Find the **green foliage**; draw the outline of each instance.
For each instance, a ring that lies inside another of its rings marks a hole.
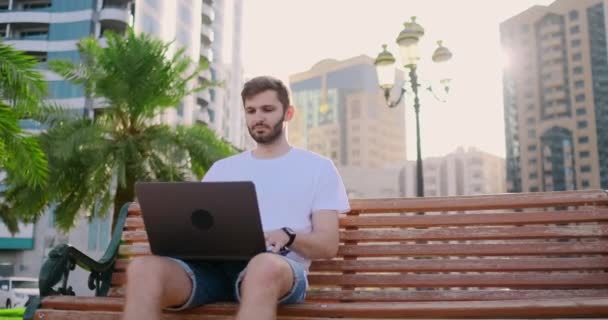
[[[22,130],[19,125],[19,121],[38,112],[45,93],[45,83],[41,74],[35,71],[37,60],[0,42],[0,169],[6,175],[1,184],[17,184],[35,188],[44,187],[48,176],[47,159],[35,136]],[[0,205],[0,217],[11,232],[16,232],[19,218],[11,212],[10,207],[5,200]],[[3,191],[1,197],[5,196]]]
[[[180,125],[173,127],[158,122],[159,115],[179,104],[185,96],[206,89],[211,83],[192,85],[207,65],[203,63],[196,67],[180,50],[171,55],[168,44],[144,34],[137,35],[131,29],[123,36],[108,33],[106,49],[93,38],[82,39],[77,47],[83,60],[77,63],[66,61],[50,61],[50,69],[74,83],[82,85],[85,89],[87,96],[95,99],[97,107],[103,108],[95,119],[68,117],[55,106],[44,106],[35,118],[49,125],[49,129],[40,135],[40,143],[48,158],[49,166],[49,180],[47,185],[35,187],[19,184],[7,192],[8,198],[17,205],[12,209],[24,219],[36,219],[50,203],[56,203],[55,215],[57,225],[64,230],[71,228],[83,210],[93,216],[103,214],[114,204],[114,218],[125,201],[133,201],[133,190],[135,181],[181,181],[195,176],[199,179],[214,161],[232,154],[236,151],[232,146],[218,138],[213,131],[203,125],[184,126]]]

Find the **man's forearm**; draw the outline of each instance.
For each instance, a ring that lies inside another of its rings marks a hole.
[[[336,236],[312,232],[308,233],[301,233],[297,232],[294,243],[290,247],[291,250],[309,259],[329,259],[336,256],[339,244],[339,240]]]

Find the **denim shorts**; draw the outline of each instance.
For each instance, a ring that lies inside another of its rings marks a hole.
[[[240,285],[244,277],[247,261],[193,261],[170,258],[179,264],[186,271],[192,282],[192,292],[185,304],[176,307],[164,308],[167,310],[178,311],[192,308],[206,304],[216,302],[240,302]],[[308,284],[306,269],[300,263],[283,256],[277,255],[287,261],[292,270],[294,278],[294,282],[290,292],[280,299],[279,304],[289,304],[300,303],[304,301]]]

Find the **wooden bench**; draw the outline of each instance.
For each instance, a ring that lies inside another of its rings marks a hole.
[[[374,318],[595,318],[608,317],[608,193],[599,191],[587,191],[402,199],[371,199],[351,201],[352,211],[341,218],[341,244],[338,257],[330,261],[313,261],[309,278],[312,285],[305,304],[280,307],[278,312],[281,319]],[[119,319],[124,300],[125,269],[132,257],[150,254],[140,210],[135,205],[129,209],[125,206],[108,252],[100,261],[88,261],[72,247],[64,246],[56,249],[41,271],[42,300],[31,300],[26,316],[39,320],[68,319]],[[75,264],[92,271],[90,285],[97,291],[98,297],[84,297],[57,295],[71,292],[63,280]],[[236,304],[218,303],[179,313],[165,313],[163,319],[228,319],[236,310]],[[50,290],[58,282],[61,288]]]

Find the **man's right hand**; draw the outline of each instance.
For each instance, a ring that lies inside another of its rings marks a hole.
[[[289,237],[282,229],[278,229],[265,233],[266,246],[274,253],[279,253],[282,248],[289,242]]]

